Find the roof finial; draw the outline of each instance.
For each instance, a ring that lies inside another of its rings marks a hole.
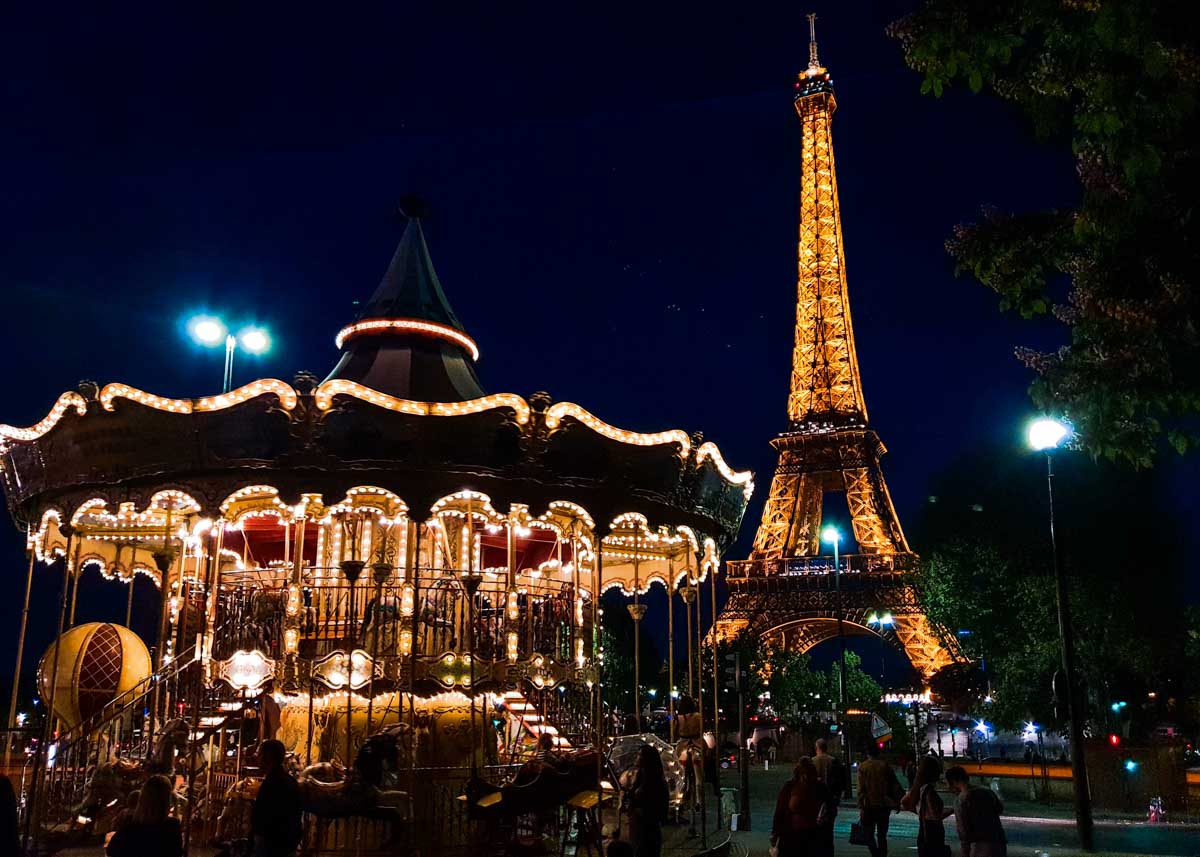
[[[815,22],[817,17],[815,13],[809,13],[807,17],[809,24],[810,33],[809,56],[809,63],[808,68],[811,70],[817,70],[822,68],[818,58],[818,51],[815,30]]]

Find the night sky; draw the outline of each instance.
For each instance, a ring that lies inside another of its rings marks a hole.
[[[483,351],[478,369],[486,389],[574,400],[615,425],[642,431],[685,427],[718,442],[731,466],[756,470],[759,488],[731,557],[745,556],[775,460],[767,440],[784,427],[793,313],[800,129],[791,104],[791,80],[807,63],[805,8],[791,4],[733,13],[730,6],[507,4],[444,16],[418,3],[393,16],[341,7],[336,18],[307,13],[213,16],[176,9],[14,21],[31,5],[12,11],[0,39],[0,296],[0,349],[6,368],[0,422],[29,425],[81,379],[120,381],[164,395],[209,395],[219,388],[222,355],[197,349],[182,336],[182,321],[199,309],[269,326],[278,347],[265,359],[238,362],[235,383],[307,369],[323,376],[337,359],[332,338],[377,284],[403,228],[395,204],[408,191],[425,195],[434,209],[425,226],[434,262],[453,306]],[[865,392],[872,422],[889,448],[885,469],[902,521],[919,514],[931,476],[980,442],[1018,445],[1030,375],[1012,356],[1013,345],[1055,346],[1063,330],[1000,317],[993,293],[954,274],[943,244],[955,222],[974,217],[982,202],[1015,209],[1071,203],[1077,190],[1068,149],[1035,144],[1017,116],[995,100],[952,91],[939,101],[925,96],[884,29],[907,5],[854,3],[816,7],[822,60],[832,73],[840,107],[834,125],[848,274]],[[0,604],[0,626],[13,636],[24,569],[21,538],[2,526],[0,552],[11,597]],[[29,655],[36,658],[53,632],[55,577],[38,574]],[[79,618],[121,619],[124,589],[91,577]]]

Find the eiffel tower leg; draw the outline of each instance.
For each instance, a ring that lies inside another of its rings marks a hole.
[[[862,553],[906,553],[908,548],[881,474],[877,467],[860,467],[844,470],[846,497],[855,537]]]
[[[914,668],[927,680],[940,669],[955,662],[955,656],[943,642],[923,613],[912,612],[893,616],[893,630]]]

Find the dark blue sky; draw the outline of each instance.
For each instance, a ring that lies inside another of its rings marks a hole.
[[[759,488],[734,557],[746,551],[775,461],[767,440],[784,426],[793,314],[799,130],[791,105],[791,80],[807,61],[805,9],[793,4],[734,12],[729,4],[674,7],[515,3],[442,15],[417,3],[399,12],[362,11],[212,14],[178,8],[9,22],[0,38],[0,296],[0,352],[8,368],[0,421],[25,425],[43,416],[59,393],[84,377],[171,395],[209,395],[220,384],[220,356],[197,351],[180,336],[180,321],[201,308],[270,326],[278,347],[266,360],[238,364],[237,379],[328,371],[335,361],[334,335],[378,282],[402,229],[394,207],[403,192],[422,192],[435,210],[425,226],[435,264],[455,309],[482,349],[479,374],[489,391],[549,391],[625,428],[703,430],[733,466],[757,470]],[[1076,190],[1069,151],[1033,144],[1020,120],[997,101],[952,91],[939,101],[923,96],[884,28],[907,4],[828,4],[817,8],[822,60],[832,72],[840,106],[834,126],[848,272],[865,392],[872,421],[891,450],[885,470],[903,521],[920,509],[930,476],[977,443],[1018,441],[1029,375],[1011,356],[1014,344],[1054,345],[1062,331],[1001,318],[993,295],[969,280],[956,280],[943,245],[954,223],[973,217],[982,203],[1020,209],[1071,202]],[[3,527],[0,544],[14,593],[23,572],[19,539]],[[53,625],[49,593],[34,620]]]

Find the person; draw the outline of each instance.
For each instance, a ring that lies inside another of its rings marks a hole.
[[[935,789],[942,776],[941,761],[935,756],[929,755],[922,759],[915,775],[915,781],[901,801],[901,808],[915,813],[918,818],[918,828],[917,845],[918,857],[947,857],[949,850],[945,843],[944,818],[954,811],[947,808]]]
[[[792,779],[783,785],[778,795],[770,837],[771,845],[777,849],[779,857],[821,857],[826,854],[826,841],[832,842],[831,837],[826,835],[826,828],[832,831],[832,822],[828,810],[830,799],[829,789],[821,780],[813,760],[803,756],[794,767]]]
[[[642,747],[638,754],[634,777],[629,789],[628,798],[631,840],[637,857],[661,857],[662,847],[662,835],[661,826],[668,816],[669,793],[661,757],[655,748],[647,744]]]
[[[867,753],[868,758],[858,766],[858,806],[860,810],[860,823],[871,840],[869,848],[872,857],[886,857],[888,849],[887,836],[891,813],[898,809],[898,800],[903,791],[892,767],[880,757],[880,746],[874,742],[868,745]]]
[[[302,838],[300,793],[297,781],[285,770],[285,746],[279,740],[267,740],[260,745],[258,753],[259,764],[265,774],[252,809],[251,822],[255,857],[283,857],[294,854]]]
[[[18,857],[20,850],[18,831],[17,808],[17,800],[15,791],[11,781],[6,775],[0,774],[0,857]]]
[[[555,746],[553,737],[547,733],[543,733],[538,740],[538,749],[535,757],[537,762],[546,767],[556,772],[562,772],[564,765],[563,759],[555,752]]]
[[[821,829],[827,840],[824,846],[824,855],[832,855],[834,847],[834,824],[838,813],[840,801],[844,795],[847,783],[845,768],[842,761],[828,752],[828,741],[824,738],[819,738],[815,743],[816,754],[813,761],[819,780],[825,785],[828,792],[828,804],[826,812],[828,824]]]
[[[1000,817],[1003,812],[1003,804],[991,789],[971,785],[966,770],[960,766],[955,766],[946,771],[946,779],[951,789],[956,795],[953,812],[955,819],[963,857],[1005,857],[1007,849],[1005,834]]]
[[[154,775],[148,779],[141,789],[132,819],[113,835],[104,852],[111,857],[181,857],[183,852],[182,831],[179,820],[169,817],[172,795],[171,781],[161,775]]]

